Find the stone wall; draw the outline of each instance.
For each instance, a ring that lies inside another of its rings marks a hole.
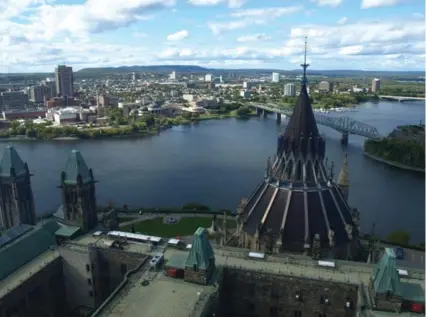
[[[356,317],[355,308],[357,304],[358,290],[357,285],[342,284],[277,275],[226,268],[224,268],[222,281],[219,287],[219,307],[216,315],[238,317],[251,317],[284,316],[288,317],[317,316],[323,315],[329,317]],[[350,298],[352,310],[345,308],[345,303]],[[329,304],[323,302],[328,298]],[[299,294],[299,300],[295,298]]]
[[[58,257],[57,259],[33,275],[18,287],[10,292],[0,300],[0,317],[29,317],[60,317],[67,316],[64,302],[65,298],[64,291],[64,287],[62,277],[62,260]]]
[[[96,276],[94,277],[96,281],[95,284],[96,290],[99,295],[99,299],[101,302],[107,298],[117,287],[123,280],[126,272],[136,268],[141,261],[147,257],[142,254],[129,252],[117,249],[94,248],[93,254],[96,254],[96,265],[99,269],[95,271]]]
[[[63,263],[63,279],[65,287],[67,307],[68,311],[73,311],[81,307],[85,307],[90,310],[96,307],[95,297],[98,296],[93,287],[93,276],[92,272],[96,269],[90,259],[87,249],[74,247],[71,244],[60,248],[60,252]]]

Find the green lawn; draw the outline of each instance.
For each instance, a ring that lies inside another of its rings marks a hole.
[[[144,234],[164,237],[168,237],[185,236],[192,235],[196,230],[199,227],[209,228],[211,226],[212,218],[210,217],[199,217],[181,218],[177,224],[163,224],[163,217],[147,220],[134,224],[136,232],[140,232]],[[230,229],[236,227],[236,221],[231,219],[227,221],[227,227]],[[121,227],[121,230],[126,231],[131,231],[132,226]],[[223,223],[222,219],[218,219],[217,223],[220,228]]]

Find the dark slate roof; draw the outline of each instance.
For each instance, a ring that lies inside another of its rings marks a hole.
[[[81,154],[78,150],[72,150],[68,158],[65,169],[65,175],[64,182],[65,184],[76,185],[78,176],[80,176],[83,184],[92,182],[93,180],[90,171],[85,162]]]
[[[191,268],[195,265],[199,269],[207,269],[210,265],[210,260],[214,260],[214,253],[210,243],[207,237],[207,233],[205,228],[199,227],[194,235],[194,239],[192,243],[192,246],[186,261],[185,266]]]
[[[307,90],[306,84],[303,84],[295,107],[286,129],[284,133],[284,136],[289,138],[292,137],[299,139],[302,135],[306,137],[310,135],[314,136],[318,136],[319,134],[311,104]]]
[[[251,235],[255,235],[258,229],[260,236],[266,233],[277,236],[281,235],[283,246],[290,245],[303,251],[304,243],[311,244],[316,233],[320,235],[323,246],[329,246],[329,234],[331,230],[334,234],[334,246],[340,246],[349,243],[356,228],[353,221],[350,209],[341,192],[334,183],[329,182],[327,185],[319,187],[289,186],[266,178],[257,188],[248,200],[242,213],[244,220],[244,231]]]
[[[12,243],[9,244],[0,249],[0,280],[5,278],[50,248],[50,246],[56,245],[56,240],[54,234],[50,232],[51,227],[50,222],[49,220],[44,226],[36,227],[32,230]]]
[[[389,291],[392,295],[397,296],[402,296],[401,288],[401,284],[399,276],[396,265],[396,257],[393,250],[394,249],[386,248],[384,253],[381,259],[377,265],[373,273],[373,286],[376,293],[385,293]]]
[[[5,148],[0,163],[0,177],[9,177],[13,176],[12,173],[13,168],[16,176],[25,175],[27,171],[24,163],[17,152],[13,146],[7,146]]]

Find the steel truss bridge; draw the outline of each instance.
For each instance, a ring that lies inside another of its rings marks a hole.
[[[345,116],[338,117],[315,113],[315,116],[317,124],[329,127],[337,131],[342,133],[342,142],[347,142],[348,136],[349,134],[358,135],[371,139],[378,140],[382,138],[377,129],[374,127],[356,120],[352,118]],[[277,122],[281,122],[281,115],[291,116],[293,111],[287,108],[281,108],[275,105],[271,104],[256,104],[250,103],[249,106],[256,108],[261,111],[264,111],[264,114],[269,113],[277,113]]]

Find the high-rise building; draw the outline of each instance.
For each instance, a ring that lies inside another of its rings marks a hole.
[[[34,225],[36,221],[34,201],[30,178],[31,175],[28,168],[27,163],[24,163],[15,149],[11,146],[6,146],[0,163],[0,225],[2,229],[6,229],[17,226],[20,224],[27,224]]]
[[[21,91],[11,91],[7,92],[0,92],[0,106],[1,106],[5,109],[10,109],[23,108],[28,105],[28,95]]]
[[[372,80],[372,89],[371,87],[372,92],[378,92],[380,89],[380,79],[375,78],[375,79]]]
[[[57,65],[59,66],[55,69],[56,85],[56,91],[57,93],[63,95],[61,96],[73,97],[73,93],[74,89],[73,84],[73,72],[72,67],[67,66],[63,65]]]
[[[169,75],[169,79],[172,80],[176,80],[176,72],[174,71]]]
[[[206,74],[205,77],[205,82],[212,82],[213,80],[213,75],[211,74]]]
[[[296,96],[296,94],[295,85],[293,83],[289,83],[285,85],[284,86],[284,96]]]
[[[272,73],[272,82],[277,83],[280,81],[280,74],[278,73]]]
[[[219,77],[219,82],[222,83],[223,83],[223,78],[221,74]]]
[[[62,192],[62,200],[63,218],[65,222],[78,226],[84,231],[89,231],[97,225],[97,218],[96,203],[95,182],[92,170],[88,168],[80,152],[76,150],[72,150],[67,161],[65,169],[61,174],[61,183],[60,187]]]

